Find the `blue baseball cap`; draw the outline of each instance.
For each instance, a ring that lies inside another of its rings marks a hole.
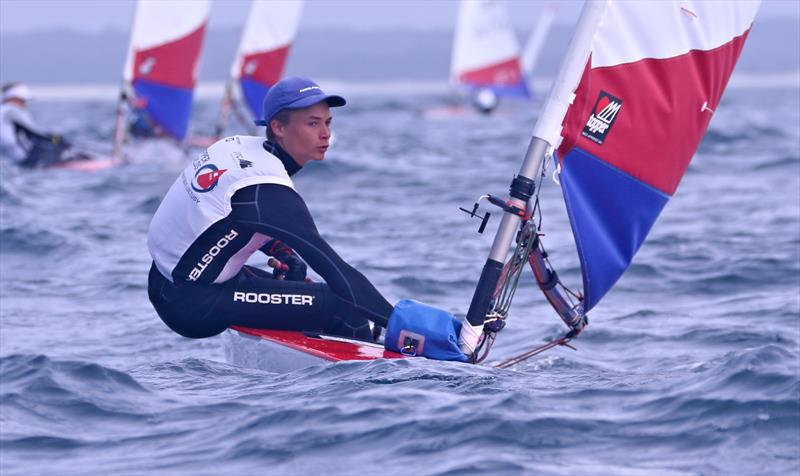
[[[283,109],[300,109],[308,107],[323,101],[327,102],[329,107],[338,107],[346,105],[346,101],[343,97],[336,95],[326,95],[316,83],[306,78],[298,77],[288,77],[278,82],[270,88],[264,99],[263,106],[263,119],[255,120],[255,124],[261,126],[267,126],[274,116]]]

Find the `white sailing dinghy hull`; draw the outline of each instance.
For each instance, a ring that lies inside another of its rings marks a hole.
[[[345,361],[406,358],[404,355],[384,349],[380,344],[335,336],[306,332],[257,329],[236,326],[229,329],[223,334],[226,360],[231,365],[258,369],[276,373],[284,373],[322,364]]]

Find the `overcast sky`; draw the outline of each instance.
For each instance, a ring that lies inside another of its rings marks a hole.
[[[318,29],[329,27],[339,27],[351,29],[420,28],[452,29],[458,4],[457,0],[306,0],[300,27]],[[96,32],[108,29],[128,31],[133,15],[135,0],[0,0],[0,33],[20,33],[61,28],[68,28],[80,31]],[[242,25],[249,7],[250,0],[213,0],[209,28],[222,28]],[[514,24],[521,28],[529,28],[535,23],[536,13],[548,4],[550,0],[508,0]],[[763,17],[795,17],[800,23],[800,0],[764,0],[759,15]],[[556,21],[567,23],[574,22],[583,4],[582,0],[559,0]]]

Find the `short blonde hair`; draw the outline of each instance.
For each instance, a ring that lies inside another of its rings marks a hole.
[[[291,114],[291,109],[282,109],[274,115],[266,127],[266,136],[269,141],[275,142],[276,138],[271,128],[271,121],[275,120],[284,125],[288,124],[290,122]]]

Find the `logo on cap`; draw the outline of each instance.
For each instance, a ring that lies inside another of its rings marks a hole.
[[[220,177],[225,173],[227,169],[218,169],[218,167],[212,164],[207,164],[197,170],[191,186],[193,190],[199,193],[205,193],[213,190],[216,186]]]

